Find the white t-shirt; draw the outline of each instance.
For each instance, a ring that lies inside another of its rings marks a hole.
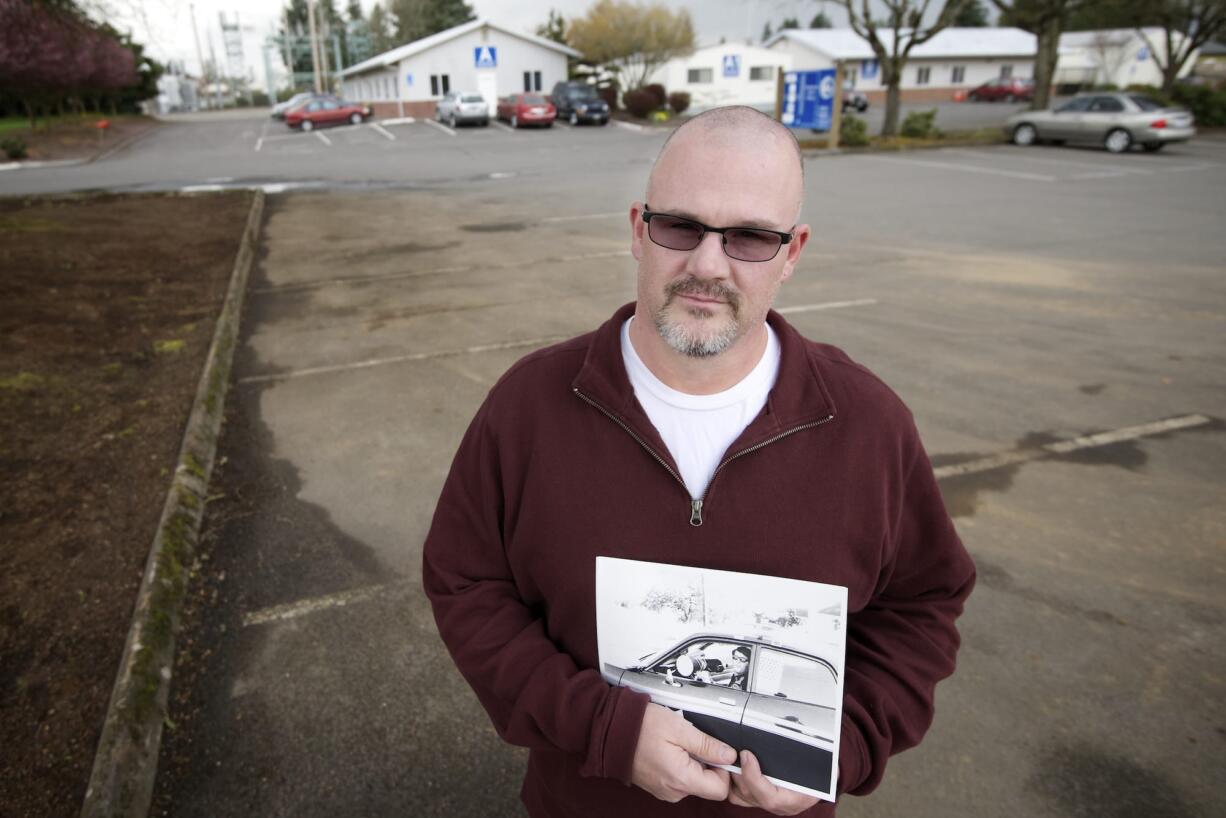
[[[762,409],[777,377],[780,360],[779,340],[773,330],[767,325],[767,344],[762,358],[742,380],[725,391],[708,395],[692,395],[672,389],[657,378],[642,361],[633,346],[629,333],[632,317],[622,325],[621,344],[623,361],[636,397],[668,448],[693,499],[701,498],[728,448]]]

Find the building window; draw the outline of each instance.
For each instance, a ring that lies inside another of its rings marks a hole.
[[[774,79],[776,74],[776,70],[774,66],[755,66],[750,68],[750,74],[749,79],[752,81],[766,81]]]
[[[951,84],[959,84],[965,82],[965,66],[953,66],[951,73]]]
[[[542,90],[542,75],[540,71],[533,72],[534,86],[535,86],[534,90],[538,92]]]
[[[1007,65],[1002,65],[1000,69],[1000,77],[1003,79],[1007,79],[1012,77],[1013,73],[1013,67],[1012,63]]]
[[[442,75],[431,75],[430,79],[432,96],[441,96],[446,94],[450,91],[449,80],[449,75],[444,74]]]
[[[917,69],[916,85],[925,85],[929,84],[931,67],[921,67]]]
[[[687,74],[687,82],[691,84],[713,83],[713,69],[709,68],[701,68],[699,69],[688,69]]]
[[[525,92],[542,91],[542,77],[540,71],[531,72],[529,71],[523,71],[523,88]]]

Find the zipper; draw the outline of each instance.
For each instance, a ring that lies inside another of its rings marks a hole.
[[[702,510],[705,498],[716,478],[725,467],[734,460],[763,448],[794,433],[825,424],[834,418],[833,414],[814,422],[801,425],[785,431],[771,438],[734,454],[727,458],[718,465],[700,498],[690,498],[690,524],[696,528],[702,525]],[[598,410],[625,431],[673,477],[689,497],[689,490],[684,481],[670,465],[647,443],[623,422],[601,405],[581,392],[577,387],[572,387],[573,393]]]

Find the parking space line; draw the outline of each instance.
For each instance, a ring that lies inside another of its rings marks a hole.
[[[1052,183],[1058,181],[1058,177],[994,168],[988,168],[964,165],[954,163],[912,159],[902,159],[890,157],[874,156],[863,156],[858,158],[863,160],[930,167],[934,168],[986,174],[1033,181]]]
[[[941,153],[970,156],[987,160],[997,160],[1002,155],[1028,162],[1053,165],[1082,167],[1104,171],[1109,170],[1124,173],[1144,175],[1152,175],[1153,171],[1149,169],[1124,167],[1119,165],[1109,165],[1099,162],[1091,162],[1024,155],[1020,150],[1011,151],[1007,150],[997,154],[987,152],[961,149],[945,149]]]
[[[510,133],[514,133],[515,131],[507,125],[496,119],[491,119],[490,124]]]
[[[627,216],[626,211],[611,212],[581,215],[546,217],[539,220],[540,222],[549,223],[556,223],[574,221],[592,220],[609,218]]]
[[[312,132],[322,141],[327,145],[331,147],[332,143],[325,135],[317,131]]]
[[[247,627],[292,619],[320,611],[346,606],[354,603],[365,602],[385,593],[403,592],[412,587],[412,583],[405,581],[363,587],[275,606],[244,614],[241,621],[242,627]]]
[[[369,126],[390,140],[395,141],[396,137],[376,122],[371,122]]]
[[[431,119],[423,119],[422,122],[442,131],[452,137],[456,136],[456,132],[448,127]]]
[[[644,126],[613,119],[611,123],[621,128],[641,133],[645,131]]]
[[[1203,170],[1221,166],[1220,164],[1214,163],[1202,163],[1200,164],[1185,166],[1180,166],[1165,168],[1163,170],[1171,172],[1179,172]]]
[[[789,306],[777,308],[776,311],[780,314],[788,314],[833,309],[837,309],[858,306],[873,305],[878,303],[876,299],[860,299],[852,300],[820,303],[814,304]]]
[[[387,119],[382,120],[382,124],[386,126],[393,126],[409,124],[414,124],[417,120],[413,117],[399,117],[395,118]]]
[[[255,147],[255,152],[259,152],[262,146],[264,137],[262,136],[257,139]]]

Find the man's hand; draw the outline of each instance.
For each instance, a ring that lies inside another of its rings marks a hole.
[[[720,801],[728,799],[730,774],[724,770],[707,768],[702,762],[713,764],[733,764],[736,759],[735,750],[698,730],[679,714],[657,704],[649,703],[645,711],[632,766],[632,783],[662,800],[674,803],[689,795]]]
[[[740,765],[743,772],[739,775],[733,774],[729,802],[735,805],[747,807],[756,807],[776,815],[795,815],[813,806],[818,802],[817,798],[806,796],[794,791],[778,787],[765,778],[757,760],[749,750],[741,751]]]

